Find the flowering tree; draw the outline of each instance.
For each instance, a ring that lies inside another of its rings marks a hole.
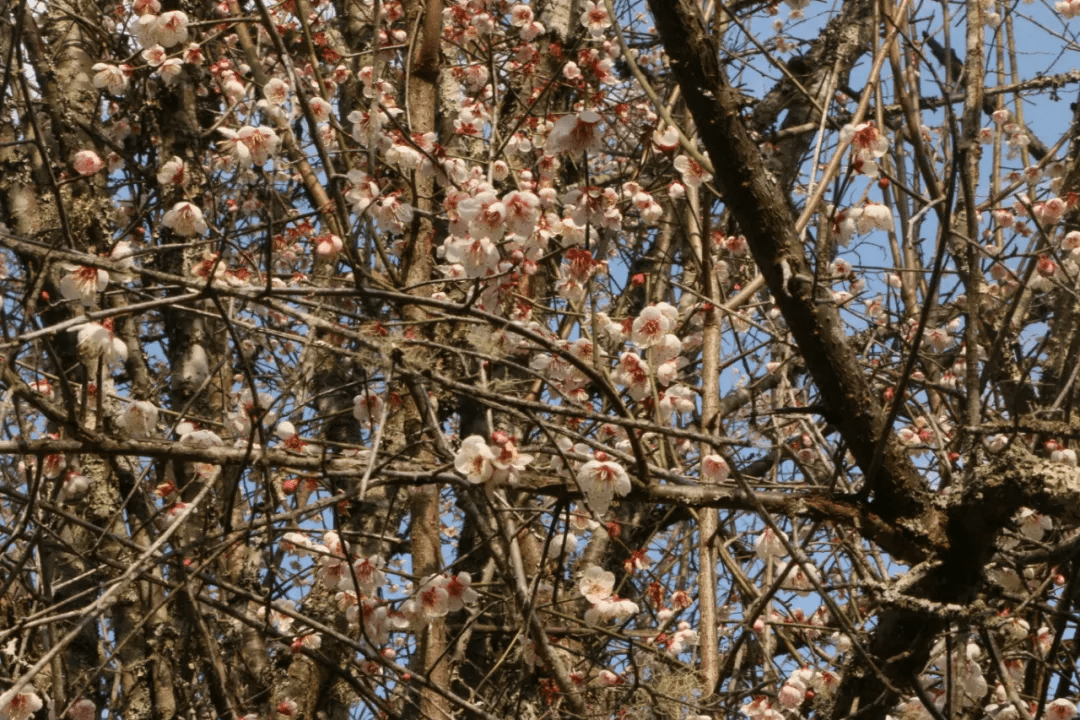
[[[221,0],[56,0],[10,4],[0,27],[2,338],[0,345],[0,718],[675,718],[1073,718],[1077,696],[1080,492],[1075,412],[1080,338],[1080,131],[1058,101],[1080,78],[1062,65],[1079,2],[1038,7],[997,0],[925,7],[905,0],[848,0],[839,4],[599,0]]]

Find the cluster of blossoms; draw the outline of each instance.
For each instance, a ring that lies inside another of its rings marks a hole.
[[[856,173],[863,174],[872,179],[878,177],[879,171],[877,160],[885,155],[889,148],[889,141],[876,126],[874,122],[870,121],[855,125],[846,125],[841,129],[840,142],[846,144],[850,144],[851,160],[852,166]]]
[[[598,566],[592,565],[585,572],[579,582],[579,592],[592,605],[585,613],[584,620],[590,625],[621,620],[639,612],[639,608],[634,602],[621,598],[614,594],[615,575]]]
[[[532,455],[522,454],[518,451],[516,441],[506,433],[499,431],[492,434],[491,442],[479,435],[471,435],[463,441],[454,461],[455,468],[470,482],[475,483],[515,484],[520,479],[520,474],[533,459]]]

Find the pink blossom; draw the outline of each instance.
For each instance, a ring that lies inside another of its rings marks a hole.
[[[445,587],[448,597],[448,608],[451,612],[460,610],[476,601],[479,596],[477,592],[471,588],[471,575],[466,572],[460,572],[456,575],[453,575],[446,579]]]
[[[611,26],[611,20],[603,3],[598,3],[591,0],[587,0],[580,18],[581,23],[589,32],[594,39],[602,38],[606,29]]]
[[[92,700],[85,698],[80,698],[72,704],[68,714],[71,720],[95,720],[97,713],[97,709],[95,704]]]
[[[673,162],[674,167],[681,173],[683,183],[687,186],[697,188],[713,179],[713,175],[704,169],[704,167],[695,160],[685,155],[678,155]]]
[[[158,71],[166,86],[172,86],[178,81],[183,68],[183,61],[178,58],[169,58],[163,62]]]
[[[122,95],[127,88],[132,69],[129,65],[116,65],[105,63],[97,63],[92,68],[95,74],[93,80],[94,86],[99,89],[104,89],[112,95]]]
[[[495,469],[493,452],[484,438],[479,435],[472,435],[464,440],[455,458],[455,468],[467,478],[471,483],[483,483],[490,479]]]
[[[778,535],[770,528],[765,528],[758,537],[754,545],[755,552],[760,559],[781,557],[786,555],[786,549],[784,543],[788,537],[783,532]]]
[[[331,234],[328,234],[315,238],[316,242],[315,253],[319,256],[325,258],[332,258],[339,254],[343,248],[343,242],[341,238],[336,235]]]
[[[378,423],[382,413],[384,402],[381,396],[367,389],[366,391],[353,397],[353,415],[360,423],[365,425]]]
[[[449,612],[449,595],[445,587],[445,578],[439,577],[434,577],[427,580],[422,584],[417,593],[420,607],[423,616],[429,619],[444,616]]]
[[[514,27],[521,28],[533,22],[534,17],[532,9],[528,5],[516,4],[510,10],[510,22]]]
[[[592,565],[586,569],[579,583],[579,592],[591,603],[598,603],[610,597],[613,593],[615,578],[614,573],[604,570],[601,566]]]
[[[109,273],[102,269],[85,266],[75,266],[61,279],[59,285],[62,296],[68,300],[78,300],[85,308],[93,305],[99,292],[103,292],[109,283]]]
[[[891,210],[886,206],[878,203],[868,202],[862,209],[861,213],[855,220],[857,229],[860,234],[864,234],[869,232],[874,229],[886,231],[892,230],[894,226]]]
[[[1067,698],[1059,698],[1047,704],[1045,710],[1047,720],[1071,720],[1077,715],[1077,705]]]
[[[186,237],[204,233],[208,226],[204,219],[201,209],[192,203],[187,201],[177,203],[163,216],[162,223],[179,235]]]
[[[43,707],[43,703],[41,699],[36,693],[23,691],[18,693],[9,690],[0,695],[0,715],[7,720],[26,720]]]
[[[601,115],[593,111],[587,110],[575,115],[566,115],[558,120],[548,137],[544,150],[550,155],[596,150],[602,146],[602,136],[600,130]]]
[[[159,0],[134,0],[132,4],[132,10],[135,15],[140,16],[147,14],[156,14],[160,12],[161,6]]]
[[[174,156],[161,167],[157,174],[157,179],[160,184],[165,185],[183,185],[185,179],[186,163],[181,157]]]
[[[621,497],[627,495],[631,489],[631,483],[625,470],[617,463],[603,459],[594,459],[582,465],[577,474],[577,481],[583,492],[590,507],[599,515],[603,515],[608,511],[613,496],[617,495]]]
[[[843,143],[850,143],[852,159],[852,164],[856,172],[875,178],[879,175],[876,159],[882,157],[888,151],[889,141],[880,132],[873,121],[853,126],[848,124],[842,128],[839,140]]]
[[[167,59],[168,53],[162,45],[154,45],[142,51],[141,56],[151,67],[158,67]]]
[[[267,101],[273,105],[279,106],[285,103],[288,99],[290,91],[290,86],[286,81],[279,78],[272,78],[267,81],[262,90],[263,94]]]
[[[490,239],[484,238],[462,238],[450,237],[445,246],[445,258],[448,262],[461,265],[467,277],[482,277],[494,272],[500,258],[498,249]]]
[[[654,305],[644,308],[634,321],[632,327],[632,334],[633,342],[640,348],[645,349],[659,344],[671,329],[671,322],[658,307]]]
[[[135,401],[127,405],[117,419],[117,426],[129,437],[146,437],[152,435],[156,432],[159,415],[158,409],[154,404],[147,401]]]
[[[386,561],[378,554],[367,558],[361,557],[353,561],[353,570],[359,590],[365,595],[374,596],[378,588],[386,584],[386,576],[383,570]],[[352,590],[352,577],[346,577],[346,589]]]
[[[723,482],[727,479],[730,469],[725,460],[719,455],[712,454],[704,456],[701,460],[701,471],[702,479],[708,482]]]
[[[74,155],[73,166],[78,173],[84,176],[90,176],[95,174],[104,168],[105,164],[97,153],[91,150],[81,150]]]
[[[161,14],[157,22],[155,35],[157,40],[163,47],[168,48],[178,44],[187,42],[189,18],[183,11],[175,10]]]

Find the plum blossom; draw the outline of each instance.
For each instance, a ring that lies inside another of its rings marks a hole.
[[[684,155],[679,155],[673,160],[674,167],[681,173],[683,184],[690,187],[697,188],[713,179],[713,175],[694,159]]]
[[[162,223],[179,235],[186,237],[203,234],[208,226],[203,216],[202,210],[191,202],[177,202],[163,217]]]
[[[97,709],[95,703],[91,700],[87,698],[80,698],[73,703],[69,711],[70,720],[95,720],[97,713]]]
[[[342,251],[344,246],[342,239],[338,236],[333,234],[326,234],[313,239],[316,243],[315,252],[318,256],[329,259],[334,257]]]
[[[186,165],[185,161],[181,157],[173,156],[170,160],[165,163],[157,173],[157,179],[160,184],[165,185],[183,185],[185,177]]]
[[[112,334],[112,318],[108,317],[100,323],[85,323],[71,328],[71,332],[78,332],[79,358],[86,367],[96,367],[98,358],[102,358],[105,363],[106,367],[112,368],[123,364],[127,358],[127,343]]]
[[[0,695],[0,716],[7,720],[27,720],[44,706],[41,699],[36,693],[23,691],[17,693],[9,690]]]
[[[96,152],[89,150],[81,150],[76,153],[73,160],[73,165],[75,169],[80,175],[89,176],[96,174],[105,167],[105,163]]]
[[[666,314],[657,305],[652,305],[643,309],[632,325],[632,340],[640,348],[645,349],[659,344],[672,328],[672,323]]]
[[[701,458],[701,476],[704,481],[714,483],[723,482],[727,479],[730,469],[725,460],[720,455],[710,454]]]
[[[476,484],[483,483],[490,479],[495,469],[494,461],[496,457],[485,439],[479,435],[471,435],[463,441],[460,449],[455,457],[455,468],[471,482]]]
[[[566,115],[558,120],[549,135],[545,147],[545,152],[550,155],[596,150],[602,146],[602,135],[600,131],[601,116],[593,111],[587,110],[575,115]]]
[[[92,68],[94,74],[93,83],[95,88],[102,89],[113,95],[121,95],[126,91],[133,69],[128,64],[118,65],[106,63],[96,63]]]
[[[189,19],[183,11],[175,10],[161,14],[157,20],[154,35],[161,46],[168,48],[188,41],[188,29]]]
[[[1065,19],[1071,19],[1079,15],[1080,15],[1080,0],[1062,0],[1055,3],[1055,10],[1061,14]]]
[[[588,505],[599,515],[603,515],[608,511],[613,495],[626,496],[631,490],[631,483],[625,470],[618,464],[607,459],[606,453],[596,453],[597,458],[582,465],[577,472],[577,480],[586,498]]]
[[[303,440],[292,422],[286,421],[279,422],[274,431],[276,436],[283,441],[284,447],[295,452],[310,454],[317,454],[319,450],[318,446]]]
[[[103,292],[109,283],[109,273],[102,269],[85,266],[75,266],[70,268],[70,272],[63,276],[60,281],[59,286],[62,296],[68,300],[78,300],[85,308],[93,305],[99,292]]]
[[[610,598],[602,600],[586,611],[584,618],[585,622],[590,625],[595,625],[601,622],[617,621],[639,612],[637,604],[627,599],[623,599],[612,595]]]
[[[505,206],[492,191],[483,191],[472,197],[461,200],[458,205],[458,213],[461,220],[468,223],[468,231],[473,239],[487,239],[494,242],[501,240],[506,230],[506,221],[507,211]]]
[[[841,143],[850,143],[852,160],[852,164],[856,172],[875,179],[878,175],[878,169],[876,159],[885,155],[889,147],[889,141],[880,132],[873,121],[853,126],[849,124],[842,128],[840,138]]]
[[[450,610],[449,594],[445,586],[445,578],[439,577],[433,577],[426,580],[420,587],[417,594],[421,611],[424,617],[428,619],[445,616]]]
[[[493,456],[491,462],[494,468],[492,479],[502,482],[516,483],[520,474],[533,459],[532,455],[519,453],[515,442],[500,431],[493,436],[494,444],[489,447]]]
[[[154,404],[147,401],[136,401],[128,404],[116,419],[116,423],[120,430],[128,437],[147,437],[155,433],[159,416],[159,410]]]
[[[787,535],[781,532],[778,536],[771,528],[765,528],[758,537],[754,544],[755,552],[760,559],[781,557],[786,555],[787,551],[784,544],[787,539]]]
[[[512,26],[520,28],[525,26],[534,21],[534,15],[532,9],[528,5],[520,4],[516,4],[510,8],[510,21]]]
[[[811,564],[804,569],[801,565],[792,561],[790,571],[787,566],[782,567],[778,572],[782,574],[786,572],[786,576],[781,586],[783,589],[797,592],[800,596],[804,596],[808,595],[810,591],[814,589],[815,584],[819,579],[815,568]]]
[[[613,592],[615,580],[615,574],[596,565],[592,565],[586,569],[579,583],[579,592],[591,603],[598,603],[610,597]]]
[[[498,248],[490,239],[482,237],[476,238],[467,238],[449,237],[444,246],[444,256],[448,263],[461,266],[466,277],[483,277],[495,271],[500,259]]]
[[[183,61],[179,58],[169,58],[164,61],[158,69],[158,73],[164,82],[166,86],[172,86],[177,82],[183,69]]]
[[[1077,705],[1067,698],[1059,698],[1047,704],[1045,710],[1047,720],[1072,720],[1077,714]]]
[[[937,328],[929,327],[924,330],[924,337],[926,341],[934,351],[939,353],[944,351],[953,344],[953,339],[949,333],[947,328]]]
[[[445,588],[448,598],[448,610],[452,612],[460,610],[476,601],[479,596],[477,592],[471,588],[471,575],[467,572],[460,572],[456,575],[452,575],[445,579]]]
[[[353,397],[353,415],[360,423],[365,425],[378,423],[383,411],[384,403],[382,396],[373,392],[369,389],[364,392]]]
[[[888,206],[878,203],[868,202],[854,218],[857,230],[861,234],[865,234],[875,229],[886,231],[892,230],[894,226],[892,214]]]
[[[588,30],[593,39],[599,39],[603,37],[605,31],[611,24],[611,19],[603,3],[599,3],[588,0],[584,5],[584,9],[580,17],[581,24]]]
[[[378,554],[367,558],[361,557],[353,561],[353,570],[360,593],[370,596],[374,596],[378,588],[386,584],[386,576],[383,570],[386,561]],[[345,578],[346,589],[352,590],[352,576]]]
[[[660,150],[664,152],[669,152],[674,150],[679,146],[680,142],[678,130],[673,126],[664,126],[663,131],[659,128],[653,131],[652,138],[653,144]]]

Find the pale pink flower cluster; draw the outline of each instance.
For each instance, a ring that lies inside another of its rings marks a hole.
[[[94,73],[93,82],[95,88],[102,89],[113,95],[122,95],[127,89],[133,69],[130,65],[124,64],[118,65],[100,62],[91,67]]]
[[[590,625],[617,620],[636,614],[639,610],[638,606],[631,601],[620,598],[613,593],[615,578],[614,574],[596,565],[588,567],[579,582],[579,592],[593,605],[586,611],[584,619]]]
[[[183,11],[175,10],[157,15],[151,12],[146,12],[136,17],[131,26],[132,32],[136,39],[142,47],[147,48],[159,45],[165,48],[170,48],[178,44],[187,42],[189,35],[188,27],[189,23],[189,18]]]
[[[635,345],[642,349],[647,349],[662,342],[669,333],[678,325],[678,310],[665,301],[645,307],[634,321],[632,327],[632,339]]]
[[[381,395],[371,391],[370,389],[365,389],[365,391],[353,397],[353,415],[355,419],[363,425],[368,426],[376,425],[381,417],[385,403]]]
[[[401,607],[401,614],[408,618],[412,628],[422,627],[433,619],[461,610],[478,599],[478,593],[471,588],[471,576],[464,571],[452,576],[442,575],[429,577],[422,582],[413,597],[405,601]]]
[[[808,564],[805,568],[800,564],[793,561],[778,569],[778,574],[786,574],[781,585],[782,589],[795,592],[801,596],[807,596],[815,587],[820,585],[820,579],[814,566]]]
[[[889,140],[880,133],[873,120],[857,125],[846,125],[841,129],[840,138],[841,143],[850,143],[852,166],[857,173],[863,174],[871,178],[877,178],[879,173],[876,160],[885,155],[889,148]]]
[[[1080,14],[1080,0],[1061,0],[1054,5],[1056,11],[1062,15],[1065,19],[1071,19]]]
[[[466,477],[468,481],[476,484],[489,482],[514,484],[518,481],[520,474],[534,458],[528,454],[521,454],[518,450],[515,441],[505,433],[495,432],[490,443],[480,435],[471,435],[463,441],[454,461],[455,469]]]
[[[256,166],[260,167],[264,165],[277,153],[281,143],[281,139],[271,127],[264,125],[255,126],[245,125],[236,130],[222,127],[218,128],[218,132],[226,137],[225,141],[219,144],[221,151],[229,163],[241,168]]]
[[[730,471],[730,468],[724,458],[715,454],[710,454],[701,458],[701,469],[700,469],[702,480],[708,483],[720,483],[726,481]]]
[[[599,3],[592,0],[587,0],[583,7],[583,11],[580,17],[581,24],[587,29],[593,39],[601,39],[606,31],[611,25],[611,19],[602,0]]]

